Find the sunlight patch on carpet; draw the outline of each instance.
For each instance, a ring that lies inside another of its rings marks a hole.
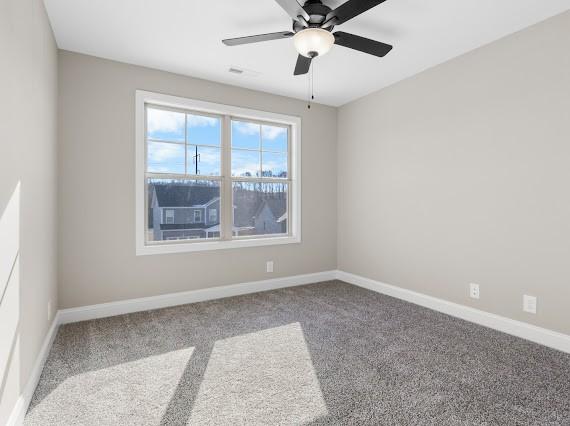
[[[217,341],[214,346],[188,424],[300,424],[309,422],[327,414],[327,407],[314,369],[301,326],[298,322],[287,325]]]
[[[40,424],[87,424],[91,425],[102,424],[110,424],[110,418],[116,424],[133,424],[133,418],[139,424],[160,424],[164,411],[176,389],[181,376],[195,348],[186,348],[115,365],[107,368],[95,370],[73,376],[65,380],[28,414],[27,422],[36,422]],[[43,405],[51,407],[50,411],[41,409]],[[41,419],[34,416],[34,412],[41,413]]]

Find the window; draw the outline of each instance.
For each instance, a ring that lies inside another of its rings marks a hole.
[[[169,96],[137,91],[136,102],[137,143],[136,147],[137,191],[137,254],[146,254],[191,251],[300,242],[300,118],[245,109]],[[164,218],[159,217],[164,210]]]
[[[232,120],[231,127],[231,167],[233,202],[234,203],[233,220],[234,236],[257,235],[287,234],[287,222],[286,217],[288,202],[288,127],[241,120]]]
[[[165,210],[165,219],[164,223],[169,224],[174,224],[174,210],[168,209],[169,210]],[[149,213],[152,214],[152,213],[153,212]]]

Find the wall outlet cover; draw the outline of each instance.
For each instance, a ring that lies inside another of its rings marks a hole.
[[[527,295],[523,295],[523,311],[534,314],[536,314],[537,310],[537,298],[533,296]]]
[[[471,283],[470,286],[470,297],[474,299],[478,299],[480,298],[479,285],[474,283]]]
[[[274,269],[274,262],[272,261],[267,261],[266,264],[266,272],[271,273],[273,273]]]

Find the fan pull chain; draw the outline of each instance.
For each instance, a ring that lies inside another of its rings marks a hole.
[[[307,106],[309,110],[311,107],[311,73],[309,72],[307,76],[307,81],[308,85],[307,89],[307,96],[308,104]]]
[[[315,61],[313,60],[311,65],[310,72],[308,76],[308,109],[310,109],[312,100],[314,100],[314,75]]]

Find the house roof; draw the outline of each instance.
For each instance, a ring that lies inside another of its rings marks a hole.
[[[254,191],[250,191],[242,189],[238,189],[233,192],[234,215],[234,226],[241,227],[253,225],[253,218],[259,206],[259,201],[257,195]]]
[[[273,198],[267,198],[260,202],[259,206],[254,215],[254,216],[258,216],[261,212],[265,205],[270,209],[273,216],[277,219],[284,215],[286,211],[286,205],[287,203],[285,197],[279,197]]]
[[[187,185],[172,183],[166,184],[153,184],[159,207],[195,207],[202,206],[219,197],[220,190],[219,186],[203,185]]]

